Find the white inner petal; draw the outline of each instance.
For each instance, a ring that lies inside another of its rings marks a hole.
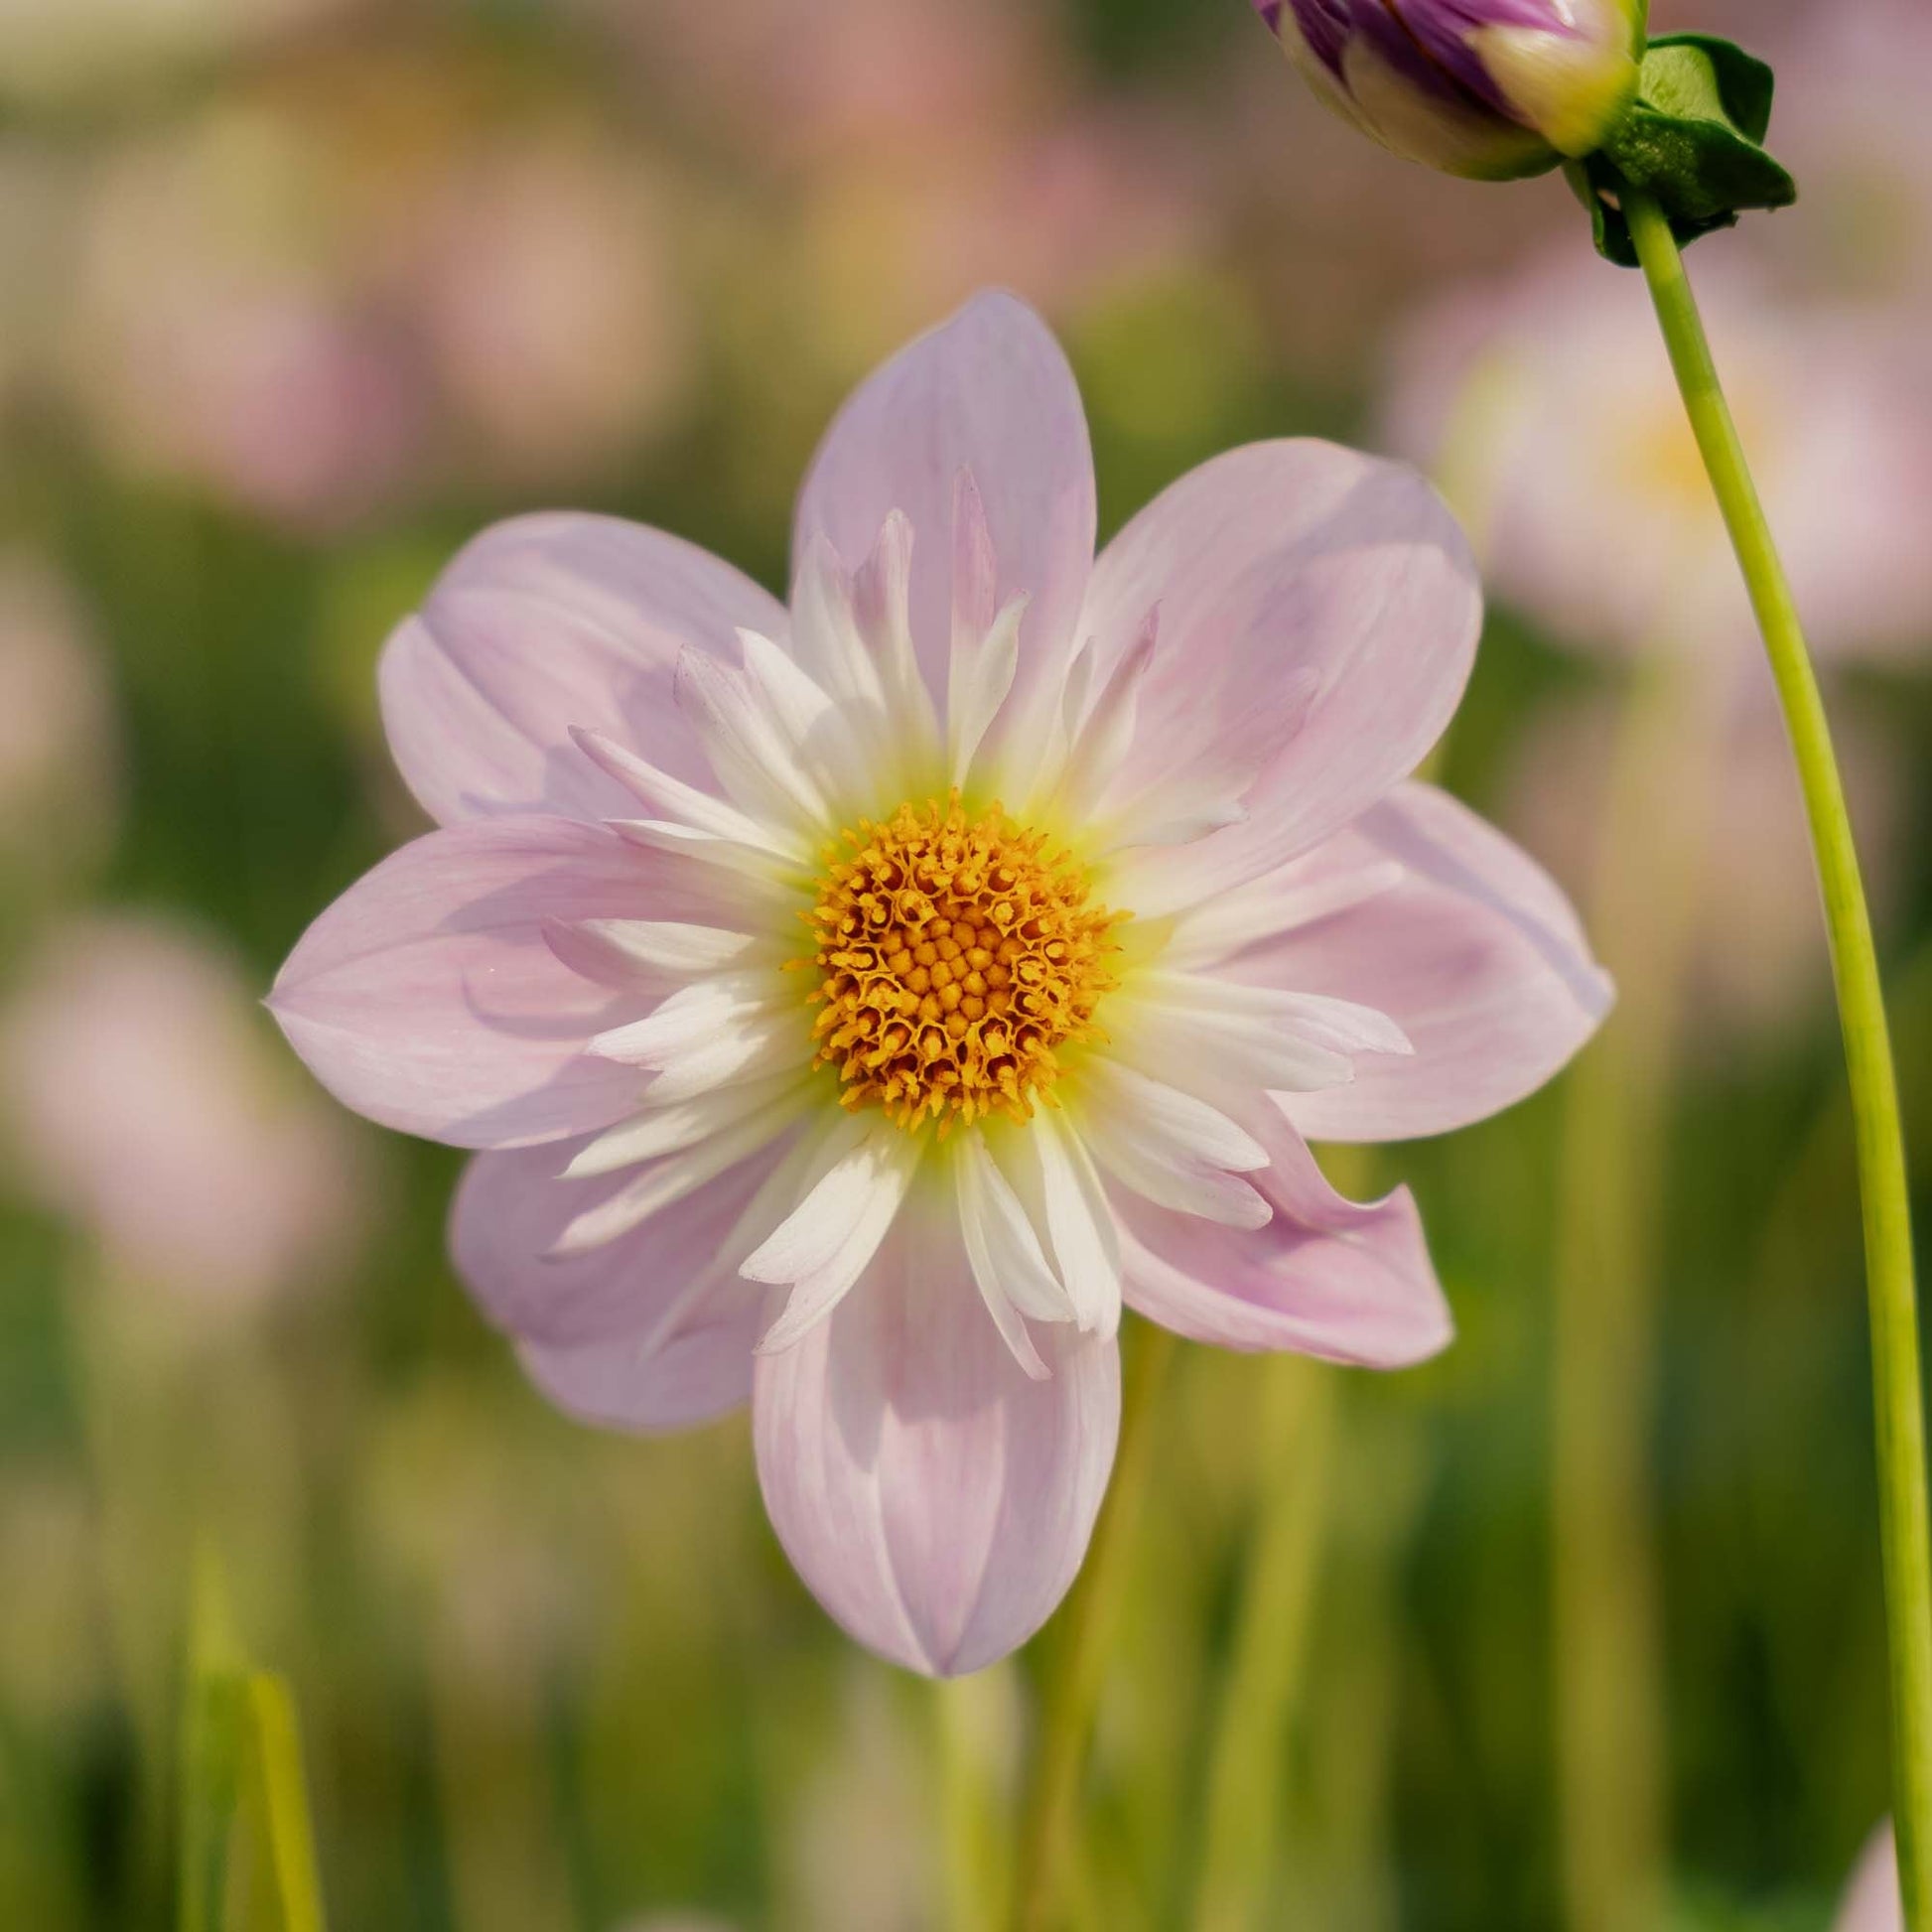
[[[769,1143],[775,1131],[772,1122],[756,1114],[692,1147],[650,1164],[622,1188],[570,1222],[552,1250],[559,1257],[592,1251],[628,1232]]]
[[[734,877],[753,909],[751,917],[768,916],[771,897],[779,894],[792,897],[808,873],[809,861],[801,855],[789,855],[763,842],[763,833],[759,831],[758,842],[749,842],[669,820],[610,820],[605,822],[614,833],[636,846],[690,858]]]
[[[952,1153],[956,1196],[970,1262],[985,1294],[991,1281],[1022,1314],[1044,1321],[1072,1321],[1076,1318],[1071,1300],[1046,1259],[1039,1235],[1012,1185],[987,1149],[983,1135],[972,1129],[960,1136]]]
[[[691,923],[619,918],[548,922],[544,935],[559,958],[574,971],[598,983],[621,989],[651,988],[762,959],[778,964],[779,948],[773,939],[759,934]]]
[[[768,695],[758,688],[753,679],[697,649],[688,647],[680,656],[674,680],[674,698],[694,724],[718,780],[743,811],[760,821],[820,834],[829,829],[834,815],[821,787],[797,754]]]
[[[647,1096],[653,1106],[685,1100],[716,1087],[764,1077],[804,1066],[813,1048],[795,992],[783,973],[770,967],[711,976],[685,985],[644,1018],[593,1037],[590,1049],[602,1056],[655,1071]]]
[[[1309,925],[1371,900],[1400,885],[1407,874],[1400,862],[1388,860],[1325,873],[1299,865],[1288,875],[1274,875],[1209,899],[1185,911],[1177,921],[1163,958],[1172,969],[1194,969],[1225,960],[1252,944]]]
[[[1020,630],[1030,602],[1024,595],[1011,601],[983,633],[975,634],[955,628],[949,661],[947,718],[948,759],[951,783],[962,788],[967,784],[983,741],[1011,691],[1018,667]]]
[[[1288,1092],[1314,1092],[1352,1083],[1355,1052],[1408,1053],[1411,1045],[1395,1023],[1375,1010],[1336,999],[1244,986],[1195,974],[1151,969],[1141,971],[1108,1001],[1106,1019],[1114,1058],[1183,1092],[1237,1094],[1263,1087]]]
[[[792,1212],[740,1267],[746,1279],[792,1289],[781,1314],[759,1343],[762,1352],[774,1352],[790,1345],[830,1312],[858,1279],[892,1226],[917,1170],[924,1142],[881,1119],[844,1117],[827,1134],[816,1166],[823,1166]]]
[[[698,1144],[713,1134],[751,1117],[762,1117],[773,1134],[810,1104],[811,1095],[799,1069],[792,1068],[774,1075],[708,1090],[671,1104],[648,1105],[641,1113],[604,1132],[580,1150],[564,1172],[567,1178],[607,1174]]]
[[[1044,1106],[1036,1110],[1027,1128],[1002,1141],[1002,1166],[1035,1226],[1044,1228],[1060,1280],[1080,1328],[1110,1334],[1117,1328],[1120,1314],[1120,1268],[1118,1238],[1112,1214],[1090,1156],[1059,1113]]]
[[[593,761],[644,803],[668,814],[673,822],[692,831],[757,850],[793,866],[810,864],[811,845],[787,825],[741,811],[725,800],[682,782],[599,734],[581,728],[571,733],[575,742]]]
[[[1062,699],[1069,749],[1057,787],[1058,806],[1074,823],[1087,824],[1131,746],[1137,721],[1141,685],[1152,662],[1157,640],[1156,618],[1152,615],[1138,637],[1089,704],[1087,686],[1093,674],[1095,649],[1091,640],[1082,648],[1068,677]]]

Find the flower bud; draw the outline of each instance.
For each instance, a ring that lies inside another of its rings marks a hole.
[[[1541,173],[1566,158],[1594,151],[1637,91],[1646,0],[1254,0],[1258,10],[1322,100],[1395,153],[1453,174],[1480,179],[1505,179]]]

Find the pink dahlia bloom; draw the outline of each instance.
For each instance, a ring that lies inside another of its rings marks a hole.
[[[453,1209],[456,1264],[546,1394],[594,1423],[669,1431],[749,1402],[769,1516],[806,1583],[854,1636],[914,1670],[967,1672],[1010,1652],[1049,1614],[1079,1566],[1115,1449],[1121,1306],[1205,1341],[1393,1368],[1441,1349],[1451,1329],[1408,1194],[1358,1206],[1327,1186],[1307,1139],[1407,1139],[1481,1118],[1544,1082],[1593,1030],[1608,994],[1563,896],[1511,845],[1439,791],[1405,781],[1458,702],[1480,625],[1476,573],[1448,511],[1410,471],[1313,441],[1246,447],[1182,479],[1094,559],[1094,482],[1079,396],[1056,344],[1030,310],[995,294],[888,362],[840,414],[803,486],[789,609],[722,563],[660,532],[585,515],[530,516],[483,534],[388,644],[380,679],[391,749],[439,828],[391,857],[318,919],[283,969],[271,1001],[295,1048],[344,1102],[392,1127],[480,1150]]]
[[[1867,1844],[1853,1874],[1834,1932],[1903,1932],[1904,1921],[1892,1828],[1881,1824]]]

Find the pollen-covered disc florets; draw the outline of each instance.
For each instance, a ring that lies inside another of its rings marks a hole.
[[[809,920],[817,949],[795,965],[818,970],[815,1064],[838,1068],[846,1108],[880,1105],[896,1123],[910,1130],[926,1119],[974,1121],[997,1109],[1022,1120],[1059,1074],[1056,1048],[1095,1036],[1094,1006],[1109,987],[1110,930],[1126,916],[1092,903],[1086,869],[1042,834],[1016,824],[998,804],[971,818],[956,798],[901,806],[885,822],[862,821],[825,850],[826,868]]]

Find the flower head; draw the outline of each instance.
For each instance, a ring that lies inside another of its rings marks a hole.
[[[1536,1087],[1590,1034],[1607,994],[1563,897],[1519,852],[1440,792],[1405,781],[1456,705],[1480,621],[1468,552],[1434,492],[1409,471],[1311,441],[1240,449],[1175,483],[1094,560],[1094,481],[1079,396],[1052,338],[1019,302],[991,295],[897,355],[837,419],[801,493],[788,609],[717,560],[657,532],[587,515],[525,517],[478,538],[387,646],[381,684],[391,748],[438,829],[388,859],[319,919],[285,966],[271,1002],[297,1050],[344,1101],[386,1124],[479,1150],[453,1210],[457,1266],[545,1392],[579,1417],[643,1431],[682,1428],[752,1400],[760,1480],[776,1532],[818,1597],[863,1642],[929,1673],[977,1669],[1026,1639],[1077,1571],[1114,1453],[1122,1303],[1195,1338],[1394,1367],[1441,1348],[1450,1328],[1407,1193],[1357,1206],[1327,1186],[1303,1138],[1405,1139],[1477,1119]]]
[[[1536,173],[1595,150],[1636,91],[1644,10],[1640,0],[1256,0],[1257,9],[1322,101],[1397,154],[1455,175],[1503,180]]]

